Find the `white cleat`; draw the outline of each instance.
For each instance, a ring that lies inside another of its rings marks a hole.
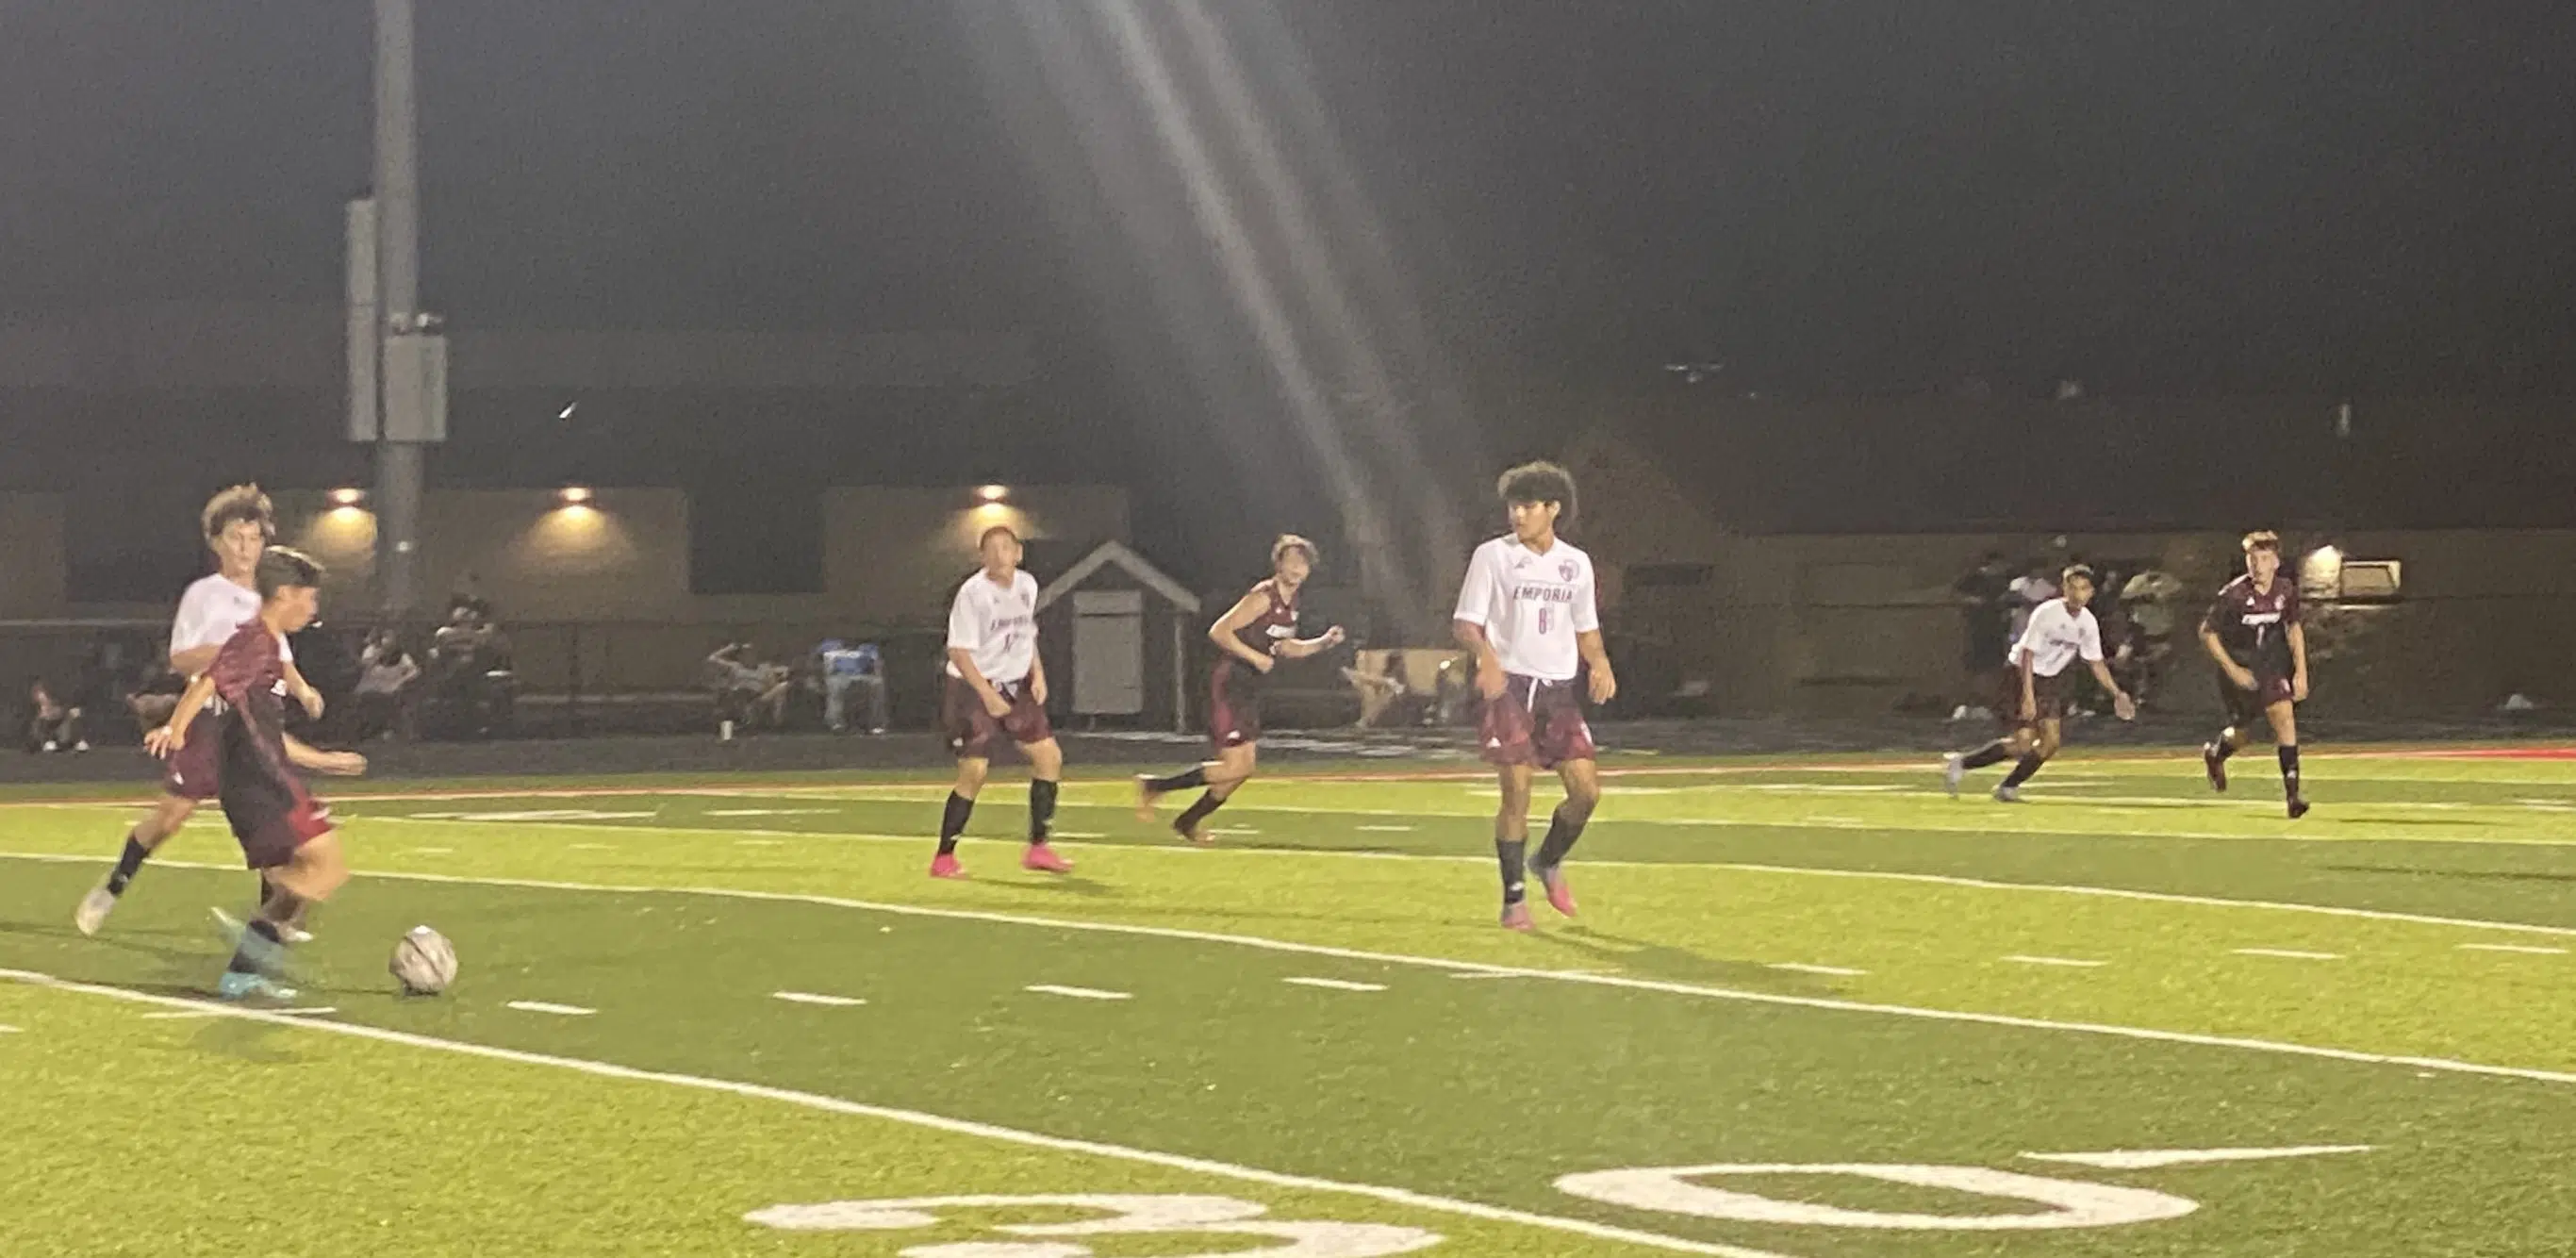
[[[310,943],[314,937],[311,932],[296,926],[288,925],[279,928],[281,940],[290,945],[300,945]]]
[[[2001,803],[2016,804],[2022,802],[2018,786],[2000,785],[1994,791],[1992,796],[1995,801]]]
[[[83,936],[95,936],[117,904],[117,898],[102,885],[88,892],[76,908],[74,924]]]
[[[1966,771],[1964,756],[1958,753],[1950,753],[1944,757],[1943,772],[1944,783],[1948,794],[1954,799],[1959,796]]]

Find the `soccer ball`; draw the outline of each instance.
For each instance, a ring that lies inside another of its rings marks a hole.
[[[412,929],[397,944],[389,965],[389,971],[407,995],[425,996],[441,994],[454,980],[459,966],[455,950],[445,936],[423,924]]]

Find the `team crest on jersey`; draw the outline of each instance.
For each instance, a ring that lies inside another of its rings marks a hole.
[[[1575,580],[1578,572],[1577,566],[1571,558],[1560,561],[1558,570],[1561,580],[1570,583]]]

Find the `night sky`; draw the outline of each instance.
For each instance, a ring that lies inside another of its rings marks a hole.
[[[1368,316],[1353,333],[1421,407],[1424,440],[1481,459],[1528,447],[1528,435],[1487,431],[1464,398],[1495,380],[1650,389],[1670,362],[1724,363],[1721,387],[1788,394],[1955,391],[1971,380],[2018,397],[2076,378],[2094,395],[2576,393],[2576,18],[2563,3],[2237,3],[1743,4],[1704,0],[1220,0],[1203,6],[1246,60],[1240,85],[1275,129],[1294,179],[1317,198],[1318,235]],[[1268,465],[1297,420],[1159,151],[1087,0],[424,0],[421,13],[426,295],[458,325],[1017,328],[1046,344],[1052,381],[1104,441],[1167,457],[1175,475],[1221,482]],[[337,300],[340,204],[368,182],[368,6],[358,0],[0,0],[0,316],[164,297]],[[1087,46],[1109,108],[1083,108],[1042,71],[1048,29]],[[1166,52],[1183,47],[1170,3],[1140,4]],[[1330,481],[1303,448],[1283,501]],[[1224,159],[1236,192],[1257,202],[1256,166]],[[1120,150],[1149,159],[1132,181],[1096,159]],[[1304,255],[1268,234],[1266,255],[1288,276]],[[1368,390],[1328,360],[1329,394]],[[1212,132],[1211,84],[1184,76]]]

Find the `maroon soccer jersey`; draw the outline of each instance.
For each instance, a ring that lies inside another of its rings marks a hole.
[[[1257,584],[1251,592],[1266,596],[1269,608],[1250,624],[1237,631],[1238,639],[1257,653],[1269,655],[1280,642],[1292,640],[1296,637],[1299,619],[1292,595],[1283,593],[1276,580],[1272,579]]]
[[[291,783],[295,780],[285,749],[285,665],[280,639],[256,618],[246,623],[225,642],[209,669],[217,695],[226,706],[221,718],[221,777],[223,781],[262,779],[277,783]]]
[[[2298,623],[2302,608],[2294,583],[2284,574],[2277,574],[2268,589],[2257,591],[2249,574],[2239,576],[2223,588],[2203,619],[2203,629],[2215,632],[2232,660],[2263,677],[2288,677],[2294,666],[2287,638],[2288,628]]]

